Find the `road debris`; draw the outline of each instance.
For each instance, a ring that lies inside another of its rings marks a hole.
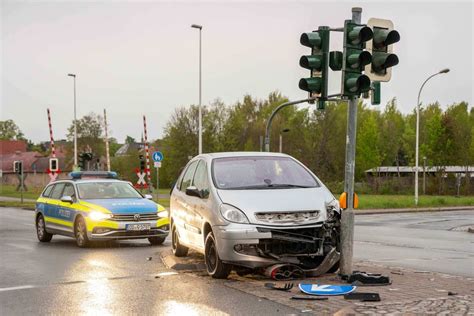
[[[355,271],[350,275],[341,275],[341,279],[346,281],[351,284],[361,286],[384,285],[389,285],[391,284],[389,276],[384,276],[380,274],[376,274],[359,271]]]
[[[289,291],[293,288],[294,284],[292,283],[286,283],[281,287],[278,286],[273,283],[265,283],[264,286],[269,289],[276,290],[285,291]]]
[[[372,293],[361,292],[357,293],[351,293],[344,295],[344,299],[348,300],[352,300],[367,301],[376,302],[381,301],[380,296],[378,293]]]
[[[311,300],[313,301],[318,300],[316,301],[324,300],[328,300],[328,297],[321,297],[307,296],[303,296],[295,295],[297,296],[293,296],[289,299],[296,300]]]

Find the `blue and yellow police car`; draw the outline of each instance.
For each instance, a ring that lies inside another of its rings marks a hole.
[[[74,237],[78,247],[87,247],[91,241],[100,240],[135,239],[147,238],[152,245],[158,245],[163,243],[169,232],[169,225],[168,210],[151,200],[151,196],[141,194],[129,182],[118,180],[115,172],[71,172],[71,180],[61,180],[53,182],[47,185],[36,202],[36,212],[35,216],[37,236],[40,242],[49,242],[55,234]]]

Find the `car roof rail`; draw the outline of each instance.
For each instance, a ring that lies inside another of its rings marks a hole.
[[[117,173],[112,171],[74,171],[68,174],[70,176],[72,180],[89,179],[97,178],[108,179],[117,179],[118,177]]]

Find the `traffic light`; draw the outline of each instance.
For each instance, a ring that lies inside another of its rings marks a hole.
[[[13,171],[18,174],[21,175],[23,171],[23,166],[22,161],[14,161],[13,164]]]
[[[318,109],[324,109],[325,101],[327,100],[328,86],[328,70],[329,48],[329,43],[330,35],[329,27],[323,26],[320,26],[317,31],[302,34],[300,38],[300,43],[305,46],[311,48],[311,55],[306,55],[301,57],[299,62],[300,66],[309,70],[310,70],[310,77],[300,79],[299,84],[299,88],[309,93],[309,97],[312,98],[319,97],[318,104]]]
[[[370,52],[364,50],[366,42],[371,40],[373,36],[373,33],[371,29],[365,25],[357,24],[354,23],[350,20],[346,20],[344,28],[344,44],[342,72],[341,94],[347,97],[358,96],[362,93],[369,91],[371,82],[368,76],[362,73],[366,65],[370,64],[372,60]]]
[[[142,172],[146,169],[145,166],[145,161],[144,156],[140,154],[139,156],[140,162],[140,169]]]
[[[82,154],[79,154],[78,165],[81,170],[85,170],[85,158],[84,153],[80,153]]]
[[[391,68],[399,63],[398,55],[393,54],[393,44],[399,42],[400,36],[398,32],[393,29],[393,22],[389,20],[378,19],[376,18],[372,18],[368,21],[368,25],[373,29],[373,40],[367,43],[367,48],[372,54],[372,60],[371,64],[367,65],[365,71],[368,76],[373,80],[385,82],[389,81],[391,78]]]
[[[49,170],[52,172],[57,172],[59,170],[59,166],[58,159],[56,158],[50,158],[49,161]]]

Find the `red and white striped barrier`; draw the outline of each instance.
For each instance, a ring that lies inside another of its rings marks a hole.
[[[144,140],[146,159],[146,171],[148,183],[151,189],[151,182],[150,163],[149,150],[147,136],[147,128],[146,119],[145,115],[143,115],[144,133]]]

